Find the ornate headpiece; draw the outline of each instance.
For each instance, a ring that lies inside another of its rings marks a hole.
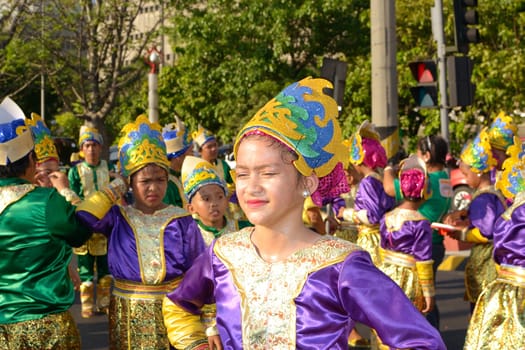
[[[165,144],[161,134],[161,128],[159,124],[149,122],[147,115],[139,115],[135,122],[129,123],[124,126],[121,131],[121,136],[118,144],[119,154],[119,159],[122,175],[127,177],[131,175],[142,168],[146,165],[152,163],[169,170],[169,162],[167,158]]]
[[[424,161],[415,155],[412,155],[402,161],[399,172],[400,185],[403,196],[407,198],[416,199],[421,199],[426,198],[430,195],[429,191],[427,169]]]
[[[210,184],[215,184],[220,186],[224,191],[225,195],[228,195],[227,184],[219,176],[214,169],[213,165],[204,159],[192,156],[187,156],[184,160],[181,171],[181,178],[185,195],[190,202],[193,197],[201,187]]]
[[[205,143],[216,139],[216,136],[214,135],[208,130],[203,127],[199,123],[198,130],[192,133],[192,137],[194,141],[200,149]]]
[[[505,151],[513,142],[514,135],[516,135],[518,131],[518,127],[513,121],[511,116],[507,115],[503,112],[500,112],[496,118],[492,123],[489,128],[488,133],[490,143],[493,148]]]
[[[509,156],[504,162],[502,166],[503,170],[495,185],[496,188],[507,198],[512,199],[519,193],[525,191],[525,148],[524,150],[525,145],[522,144],[518,137],[514,137],[514,144],[507,149],[507,153]]]
[[[363,164],[373,169],[380,167],[385,167],[387,163],[387,156],[384,147],[381,145],[379,133],[375,129],[375,125],[366,120],[365,120],[358,129],[351,137],[350,139],[344,141],[344,145],[348,148],[347,152],[349,152],[349,161],[354,165],[358,165]]]
[[[243,137],[250,133],[256,132],[265,134],[281,142],[297,154],[298,158],[293,164],[301,174],[308,176],[314,173],[320,178],[320,184],[318,190],[311,196],[316,204],[340,194],[350,191],[343,171],[347,162],[345,148],[342,142],[341,130],[337,120],[338,108],[335,100],[323,92],[323,88],[332,88],[332,84],[328,80],[307,78],[288,86],[258,111],[255,115],[238,133],[234,147],[234,154],[237,155],[238,146]]]
[[[81,147],[84,142],[89,141],[94,141],[102,145],[103,141],[102,136],[96,128],[85,126],[87,125],[82,125],[80,129],[79,138],[79,147]]]
[[[170,123],[164,126],[162,130],[162,135],[166,144],[168,159],[176,158],[180,156],[186,152],[192,144],[192,139],[191,135],[187,129],[182,121],[175,115],[175,123]]]
[[[34,146],[37,162],[41,163],[51,159],[59,160],[59,158],[57,150],[50,132],[41,116],[35,113],[31,113],[31,119],[27,118],[25,121],[27,126],[30,127],[34,140]]]
[[[22,158],[31,152],[34,148],[34,144],[32,134],[29,129],[25,124],[25,115],[19,106],[7,96],[0,105],[0,165],[5,166]]]
[[[483,128],[474,139],[472,142],[468,143],[464,146],[460,156],[461,161],[471,167],[471,170],[477,173],[485,173],[489,171],[496,165],[496,161],[492,155],[491,148],[487,131],[487,128]]]

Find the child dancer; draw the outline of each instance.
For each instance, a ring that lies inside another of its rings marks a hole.
[[[375,329],[385,344],[397,348],[445,349],[439,333],[429,324],[396,284],[373,265],[368,253],[351,243],[328,235],[322,236],[304,226],[302,219],[303,201],[308,196],[327,198],[327,193],[316,193],[319,189],[330,190],[334,176],[343,177],[344,150],[337,118],[337,103],[322,90],[332,86],[327,80],[307,78],[289,86],[262,108],[241,130],[236,139],[234,150],[236,157],[236,188],[239,201],[253,227],[219,237],[197,260],[186,274],[181,285],[164,299],[163,312],[171,343],[177,348],[196,349],[212,348],[217,349],[289,349],[304,348],[327,349],[348,349],[347,337],[357,321]],[[199,320],[199,311],[202,305],[215,302],[217,306],[217,326],[205,330]],[[221,339],[212,338],[209,345],[206,337],[219,333]]]
[[[474,243],[468,260],[465,269],[466,298],[471,304],[472,311],[479,295],[486,286],[496,278],[496,271],[492,256],[493,249],[492,238],[495,221],[503,212],[506,208],[505,198],[494,187],[491,183],[490,171],[496,163],[492,155],[486,129],[483,129],[473,140],[465,146],[460,156],[460,169],[465,176],[468,185],[475,190],[467,211],[459,211],[448,214],[444,219],[445,223],[460,227],[461,231],[453,234],[454,238]]]
[[[181,175],[183,183],[184,192],[188,202],[187,208],[194,218],[198,225],[206,245],[209,246],[213,240],[226,233],[237,231],[241,228],[250,226],[249,222],[230,219],[226,215],[228,208],[228,192],[226,183],[218,175],[210,163],[200,158],[191,156],[187,156],[183,163]]]
[[[518,154],[522,151],[518,138],[515,143],[509,150],[510,157],[503,164],[503,171],[496,185],[506,197],[513,200],[513,204],[498,218],[494,227],[493,239],[494,243],[494,260],[497,265],[497,279],[484,289],[478,300],[469,324],[464,348],[468,350],[487,349],[525,349],[525,328],[523,320],[525,301],[525,183],[525,159]]]
[[[127,124],[122,130],[119,145],[119,158],[122,175],[128,178],[134,195],[133,205],[122,206],[117,204],[119,197],[126,193],[127,187],[121,178],[112,181],[108,187],[84,200],[77,208],[77,215],[86,225],[108,237],[108,256],[109,268],[115,282],[110,304],[109,317],[110,349],[150,348],[159,349],[170,349],[162,317],[161,307],[164,294],[176,287],[182,276],[192,264],[194,260],[205,248],[204,242],[193,219],[184,209],[163,203],[168,181],[168,162],[159,124],[149,122],[146,116],[142,115],[135,122]]]
[[[394,207],[395,203],[395,199],[385,193],[382,182],[382,178],[377,169],[386,167],[387,159],[386,153],[379,140],[379,135],[376,131],[374,125],[365,121],[351,139],[344,143],[349,146],[350,161],[354,166],[357,172],[363,177],[360,182],[355,199],[355,203],[354,208],[341,208],[338,217],[350,222],[358,225],[358,233],[357,244],[369,252],[373,261],[377,265],[381,262],[379,251],[380,238],[379,225],[381,219],[385,213]]]

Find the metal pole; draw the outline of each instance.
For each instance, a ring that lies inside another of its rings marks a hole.
[[[435,5],[431,8],[432,27],[433,35],[437,45],[437,60],[438,72],[439,98],[440,119],[441,125],[441,135],[448,143],[449,139],[449,131],[448,106],[449,104],[447,90],[446,67],[446,49],[443,22],[443,5],[442,0],[435,0]]]
[[[153,122],[158,123],[159,118],[158,113],[158,76],[157,72],[150,72],[148,75],[148,93],[149,121],[153,123]]]
[[[397,76],[395,18],[395,0],[371,0],[371,49],[372,63],[371,67],[372,79],[371,83],[372,113],[372,121],[375,125],[380,135],[388,157],[391,157],[396,154],[399,148],[399,139],[397,130],[398,124],[398,109]]]

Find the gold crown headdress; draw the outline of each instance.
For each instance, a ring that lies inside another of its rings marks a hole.
[[[205,143],[206,143],[217,138],[210,131],[206,129],[201,125],[199,123],[198,127],[198,130],[192,133],[192,137],[195,142],[200,149]]]
[[[489,171],[496,165],[496,161],[492,155],[487,128],[483,128],[474,139],[473,141],[466,144],[461,152],[460,159],[472,169],[475,173],[485,173]]]
[[[51,159],[59,160],[59,156],[50,131],[47,127],[44,121],[41,116],[35,113],[31,113],[31,118],[27,118],[25,121],[27,126],[30,128],[33,135],[34,141],[35,155],[36,153],[37,162],[41,163]]]
[[[525,191],[525,145],[521,143],[520,139],[518,137],[514,137],[513,145],[508,148],[507,153],[509,156],[504,162],[502,166],[503,170],[496,183],[495,186],[506,198],[512,199],[519,193]]]
[[[89,141],[94,141],[102,145],[103,141],[102,136],[96,128],[91,127],[84,125],[82,125],[80,129],[79,138],[79,147],[81,147],[84,142]]]
[[[161,128],[159,124],[149,122],[147,115],[139,115],[135,121],[127,124],[121,129],[121,136],[118,144],[119,154],[119,159],[122,176],[129,176],[150,163],[156,164],[166,169],[169,169],[169,162],[167,157],[165,144],[161,134]]]
[[[215,184],[220,186],[224,191],[226,196],[228,194],[227,185],[216,172],[212,164],[205,160],[194,156],[187,156],[184,160],[181,171],[181,180],[183,184],[184,192],[189,202],[198,190],[202,187],[209,184]]]
[[[489,141],[492,147],[496,149],[503,150],[505,151],[508,147],[512,145],[514,136],[518,131],[518,127],[513,121],[511,116],[507,115],[503,112],[500,112],[490,126],[488,132]]]

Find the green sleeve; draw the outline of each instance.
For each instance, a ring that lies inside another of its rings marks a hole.
[[[221,159],[222,165],[223,163],[224,174],[224,178],[226,182],[226,183],[231,184],[235,183],[234,182],[232,177],[230,173],[231,169],[227,162],[226,161]]]
[[[183,206],[183,202],[180,195],[177,185],[172,182],[173,181],[168,181],[168,186],[166,192],[166,194],[163,200],[164,203],[173,205],[182,208]]]
[[[400,202],[403,198],[401,191],[400,186],[399,178],[395,178],[394,181],[395,194],[395,198],[396,202]]]
[[[75,247],[81,246],[89,238],[91,234],[90,230],[78,221],[75,214],[75,207],[65,200],[66,199],[56,191],[52,191],[47,202],[46,209],[46,216],[48,229],[52,236],[53,236],[66,241],[70,246]],[[57,215],[58,212],[62,215]]]
[[[77,166],[73,166],[69,171],[68,174],[69,186],[81,199],[83,198],[82,187],[80,177],[78,171]]]

